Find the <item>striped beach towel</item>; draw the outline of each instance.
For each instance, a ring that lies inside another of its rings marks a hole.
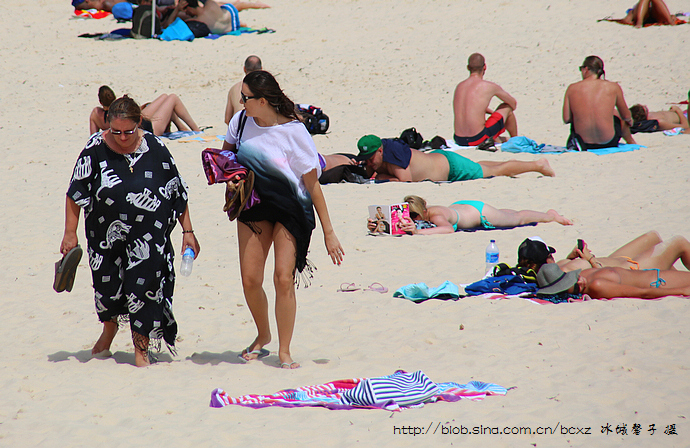
[[[399,411],[406,408],[422,406],[426,403],[441,401],[455,402],[465,398],[475,401],[484,399],[487,395],[506,395],[507,389],[496,384],[473,381],[466,384],[460,384],[452,382],[442,383],[434,383],[421,371],[409,373],[398,369],[394,374],[381,377],[338,380],[328,383],[285,390],[269,395],[246,395],[238,397],[230,397],[223,389],[215,389],[211,395],[210,407],[223,407],[229,405],[238,405],[256,408],[272,406],[293,407],[319,406],[331,409],[382,409],[392,411]]]

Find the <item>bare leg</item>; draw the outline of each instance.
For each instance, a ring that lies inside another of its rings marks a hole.
[[[634,27],[636,28],[640,28],[644,25],[644,21],[649,11],[649,7],[650,1],[648,0],[640,0],[633,10],[634,20],[635,18]]]
[[[477,162],[482,166],[484,178],[499,176],[513,176],[527,172],[539,172],[545,176],[554,177],[555,173],[546,159],[543,158],[536,161],[523,161],[511,160],[503,162],[489,161],[483,161]]]
[[[681,236],[676,236],[666,242],[666,244],[662,243],[658,245],[652,256],[648,257],[641,257],[637,259],[642,269],[646,269],[653,268],[671,270],[676,261],[680,259],[685,267],[690,270],[690,242],[685,238]],[[659,248],[662,244],[666,247]]]
[[[270,8],[270,6],[264,3],[257,1],[234,0],[232,1],[221,1],[218,3],[223,4],[232,3],[239,12],[246,9],[261,9]]]
[[[294,281],[296,244],[294,237],[282,224],[276,223],[273,234],[275,261],[274,280],[276,295],[276,305],[275,309],[279,343],[279,356],[282,368],[299,368],[299,364],[293,361],[290,351],[290,345],[293,334],[296,312],[296,302]]]
[[[240,267],[244,296],[257,328],[257,337],[248,347],[249,352],[260,349],[271,341],[268,312],[268,300],[262,285],[264,277],[265,262],[273,239],[274,226],[265,220],[256,224],[262,232],[258,234],[254,233],[246,224],[237,221]],[[257,356],[244,353],[243,357],[247,360],[256,359]]]
[[[507,103],[502,103],[496,108],[496,112],[499,112],[503,116],[505,128],[511,137],[514,137],[518,135],[518,131],[516,118],[513,110]]]
[[[144,367],[150,365],[149,355],[148,354],[149,338],[133,331],[132,332],[132,337],[135,350],[135,365],[138,367]]]
[[[562,225],[572,225],[572,221],[567,219],[554,210],[550,210],[546,213],[529,210],[524,210],[518,211],[510,209],[497,209],[485,203],[483,213],[487,220],[497,227],[509,227],[534,223],[540,223],[557,222]]]
[[[155,135],[162,135],[175,114],[183,121],[194,131],[200,130],[194,121],[184,105],[177,95],[174,94],[166,95],[165,94],[160,96],[146,107],[143,112],[146,117],[151,120]]]
[[[177,114],[173,112],[171,119],[172,122],[176,127],[178,131],[189,131],[189,129],[180,119],[177,115]]]
[[[92,349],[92,355],[99,355],[104,356],[107,354],[102,352],[109,351],[113,340],[118,330],[118,326],[116,321],[112,320],[107,322],[103,322],[103,328],[102,333],[96,343]]]
[[[609,255],[609,257],[629,257],[638,261],[640,261],[636,259],[644,255],[651,256],[655,246],[663,241],[657,231],[649,231],[622,246]]]
[[[338,154],[326,155],[321,154],[325,158],[326,165],[323,171],[328,170],[337,166],[344,165],[355,165],[357,161],[346,156]]]
[[[652,20],[658,23],[667,25],[671,25],[675,23],[675,20],[673,19],[667,6],[663,0],[651,0],[650,2],[649,15]]]

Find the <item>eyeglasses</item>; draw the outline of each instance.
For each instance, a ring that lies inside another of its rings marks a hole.
[[[122,131],[116,130],[112,130],[114,129],[110,128],[110,134],[118,136],[123,134],[127,135],[131,135],[135,133],[138,128],[138,125],[136,125],[134,129],[130,130]]]
[[[584,69],[584,68],[588,68],[586,66],[582,65],[583,66],[579,66],[579,69],[580,71]]]
[[[247,96],[242,92],[241,91],[241,96],[242,102],[246,103],[247,100],[252,99],[258,98],[255,96]]]

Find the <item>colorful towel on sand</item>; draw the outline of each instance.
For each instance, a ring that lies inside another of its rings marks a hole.
[[[606,21],[612,22],[616,22],[622,24],[631,26],[634,24],[624,22],[624,19],[614,19],[609,16],[604,18],[597,20],[597,22]],[[656,26],[666,26],[666,24],[655,22],[648,22],[644,23],[643,27]],[[670,25],[680,25],[688,23],[688,22],[677,17],[673,17],[676,22]],[[681,15],[685,15],[688,13],[679,13],[675,16]],[[630,12],[630,9],[626,13]]]
[[[77,17],[75,18],[80,18],[85,19],[83,18],[100,19],[105,18],[111,15],[111,13],[107,11],[93,9],[85,10],[76,10],[76,8],[74,12]]]
[[[543,144],[539,144],[535,141],[523,136],[517,136],[510,139],[501,145],[501,150],[505,152],[518,153],[522,152],[536,154],[554,153],[575,152],[564,147]],[[637,150],[646,146],[634,144],[620,144],[616,147],[596,149],[591,149],[585,152],[601,155],[620,152],[627,152]]]
[[[435,288],[430,288],[424,283],[409,284],[398,289],[394,292],[393,297],[398,297],[407,299],[417,303],[430,299],[449,300],[457,300],[460,296],[459,290],[458,286],[446,280],[443,284]]]
[[[398,369],[393,375],[371,378],[345,379],[317,385],[285,390],[269,395],[246,395],[234,398],[221,389],[215,389],[211,395],[210,407],[223,407],[231,404],[257,408],[273,406],[288,407],[325,407],[329,409],[379,409],[395,411],[413,407],[421,407],[426,403],[441,401],[455,402],[464,399],[479,401],[490,395],[506,395],[507,389],[496,384],[473,381],[466,384],[460,384],[452,382],[442,383],[433,383],[421,370],[410,374]]]

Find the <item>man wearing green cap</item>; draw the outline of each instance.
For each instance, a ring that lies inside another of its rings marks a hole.
[[[513,176],[527,172],[538,172],[546,176],[555,176],[554,172],[546,159],[540,159],[536,161],[523,161],[511,160],[502,162],[490,161],[474,162],[454,152],[441,150],[429,152],[422,152],[411,148],[403,142],[397,139],[381,139],[374,135],[364,135],[358,142],[359,153],[357,157],[358,161],[366,163],[368,173],[376,173],[376,180],[382,180],[414,182],[429,180],[434,181],[456,181],[477,179],[498,176]]]

